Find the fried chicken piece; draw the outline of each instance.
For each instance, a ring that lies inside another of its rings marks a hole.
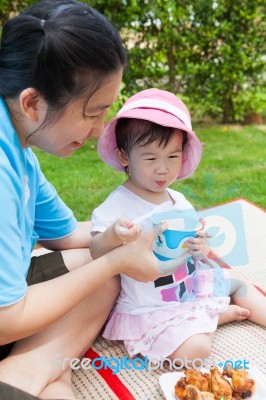
[[[186,387],[187,393],[188,391],[188,396],[186,400],[215,400],[214,394],[213,394],[209,392],[201,391],[195,386],[191,385],[187,385]]]
[[[199,390],[196,386],[187,384],[186,378],[184,377],[183,377],[176,383],[175,388],[175,395],[181,400],[215,400],[214,396],[212,393],[203,391],[203,392]]]
[[[222,397],[226,400],[232,400],[232,388],[229,382],[222,375],[219,371],[217,367],[215,367],[215,368],[211,370],[211,391],[214,395],[215,396],[215,400],[220,400],[221,396]]]
[[[203,373],[203,375],[206,379],[208,383],[208,387],[207,391],[210,392],[212,392],[211,387],[211,374],[209,373]]]
[[[201,394],[201,400],[215,400],[214,394],[210,392],[200,392]]]
[[[247,370],[244,368],[238,369],[234,368],[234,370],[231,365],[227,364],[226,368],[224,370],[223,374],[226,376],[231,378],[232,380],[233,391],[233,395],[235,399],[236,400],[246,399],[252,396],[255,392],[255,382],[254,380],[249,378]]]
[[[209,389],[209,385],[208,380],[206,375],[210,375],[208,374],[202,374],[199,370],[195,369],[188,369],[184,371],[186,378],[187,384],[196,386],[200,391],[208,391]]]
[[[175,388],[175,395],[181,400],[186,400],[187,392],[186,393],[186,388],[187,384],[186,379],[185,377],[181,377],[179,381],[176,383]]]

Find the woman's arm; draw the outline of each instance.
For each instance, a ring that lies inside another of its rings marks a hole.
[[[157,279],[160,276],[158,266],[158,261],[152,251],[154,237],[162,232],[162,226],[158,226],[136,240],[118,248],[99,258],[67,274],[52,280],[30,286],[24,298],[16,304],[0,308],[0,345],[21,339],[44,329],[57,320],[78,304],[86,297],[90,295],[112,277],[120,273],[125,274],[137,280],[145,282]]]
[[[81,248],[89,248],[91,240],[91,221],[85,222],[79,222],[75,231],[70,235],[66,237],[58,239],[50,240],[43,240],[39,242],[42,246],[50,250],[63,250]]]

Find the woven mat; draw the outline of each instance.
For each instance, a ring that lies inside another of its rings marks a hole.
[[[172,371],[167,366],[162,369],[158,369],[150,372],[146,370],[130,370],[122,369],[116,374],[112,374],[112,371],[107,369],[81,369],[73,373],[72,380],[73,388],[77,399],[126,400],[154,400],[165,399],[159,385],[159,378],[163,373]],[[262,372],[266,373],[265,358],[266,330],[248,321],[240,323],[233,323],[219,327],[214,335],[213,344],[213,350],[212,354],[217,361],[235,360],[246,360],[252,364],[257,366]],[[121,342],[110,342],[99,337],[94,344],[92,348],[84,355],[92,360],[103,356],[107,359],[114,357],[122,360],[126,354],[126,350]]]
[[[111,342],[98,337],[91,349],[83,356],[95,361],[94,368],[82,368],[73,372],[72,379],[73,389],[78,400],[100,400],[110,399],[117,400],[155,400],[164,398],[158,382],[160,375],[171,370],[168,366],[151,371],[142,368],[144,364],[143,359],[135,362],[134,369],[128,370],[124,367],[116,374],[108,367],[100,367],[96,362],[96,358],[105,357],[108,361],[112,358],[122,360],[127,354],[122,342]],[[243,216],[246,246],[247,250],[247,258],[244,262],[240,251],[234,255],[230,265],[221,259],[216,260],[222,266],[226,268],[236,268],[256,286],[260,291],[266,295],[266,274],[265,270],[266,252],[266,238],[265,234],[266,220],[266,214],[262,209],[244,199],[239,199],[228,203],[228,208],[233,204],[241,205]],[[245,360],[258,367],[266,376],[266,329],[247,321],[239,323],[235,322],[221,326],[216,331],[213,338],[212,355],[217,363],[229,360]],[[203,218],[210,209],[214,214],[225,208],[226,204],[198,212]],[[48,251],[41,248],[34,250],[34,255],[40,255]]]
[[[122,342],[111,342],[98,337],[91,349],[87,351],[84,357],[89,358],[95,363],[94,368],[86,366],[77,370],[73,371],[72,379],[73,389],[78,400],[155,400],[165,399],[158,382],[161,375],[166,372],[170,372],[169,366],[150,371],[143,369],[144,360],[134,362],[134,369],[130,370],[123,368],[115,374],[109,367],[97,365],[96,358],[104,357],[109,361],[112,357],[121,361],[127,354]],[[236,268],[256,286],[266,296],[266,237],[265,233],[266,223],[266,215],[264,210],[244,199],[238,199],[232,202],[227,203],[228,207],[236,204],[241,206],[243,217],[247,254],[247,259],[242,263],[243,259],[241,251],[235,254],[232,264],[228,265],[224,260],[217,260],[220,265],[226,268]],[[214,334],[212,349],[212,355],[217,363],[229,360],[245,360],[256,366],[266,375],[266,329],[247,321],[236,322],[220,326]],[[223,212],[227,204],[224,204],[207,210],[212,210],[214,214],[223,207]],[[45,253],[44,249],[40,248],[34,251],[35,256]],[[198,213],[204,217],[207,211],[203,210]]]
[[[105,357],[108,361],[113,357],[120,360],[127,354],[122,342],[111,342],[98,337],[91,349],[83,356],[95,361],[94,368],[82,368],[73,372],[72,379],[73,389],[78,400],[108,400],[155,400],[165,399],[158,382],[160,375],[171,370],[168,366],[151,371],[142,368],[144,361],[135,361],[135,368],[130,370],[124,368],[114,375],[112,370],[106,366],[101,368],[96,362],[96,358]],[[220,326],[214,334],[212,354],[216,362],[224,362],[228,360],[245,360],[259,368],[266,375],[266,329],[247,321],[236,322]],[[242,264],[236,259],[233,266],[219,262],[222,266],[227,268],[231,267],[236,268],[266,295],[266,242],[265,238],[266,216],[265,212],[260,208],[244,199],[238,199],[227,204],[241,204],[244,222],[248,260]],[[221,205],[212,209],[217,211]],[[204,216],[204,209],[201,214]]]

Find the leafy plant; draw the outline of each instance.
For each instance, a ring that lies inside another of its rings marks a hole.
[[[261,94],[261,89],[265,84],[266,69],[265,65],[266,19],[265,21],[266,7],[265,0],[155,0],[151,1],[123,0],[83,0],[109,18],[118,28],[124,41],[128,56],[128,65],[124,78],[124,84],[120,101],[139,90],[152,86],[169,90],[188,99],[191,110],[198,120],[202,119],[206,114],[224,123],[244,121],[245,115],[253,111],[258,112],[262,110],[265,99]],[[28,4],[33,3],[37,0],[0,0],[0,18],[2,22]]]

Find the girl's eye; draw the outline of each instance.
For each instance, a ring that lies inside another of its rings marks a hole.
[[[155,158],[149,158],[147,159],[144,160],[152,161],[156,159]]]
[[[178,158],[178,155],[173,155],[168,158]]]

